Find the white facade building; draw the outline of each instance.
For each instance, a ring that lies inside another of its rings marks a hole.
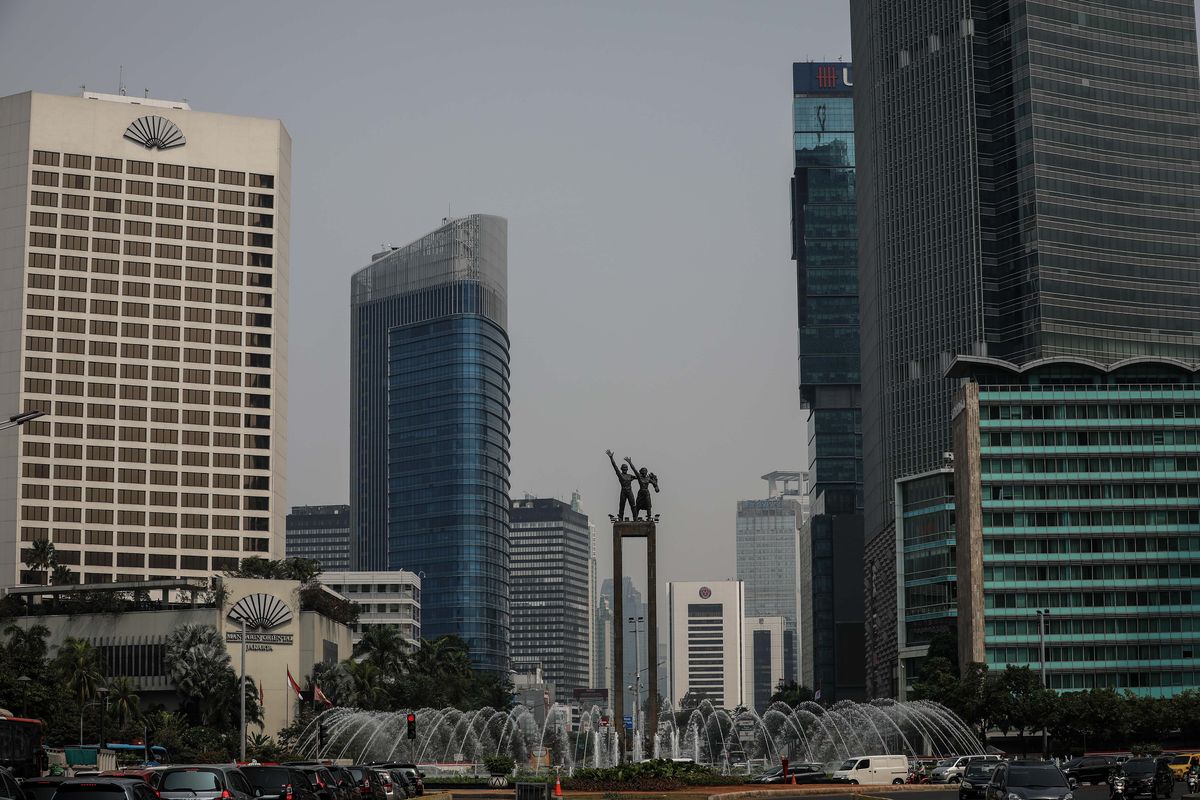
[[[743,668],[745,684],[743,692],[745,705],[764,713],[770,703],[770,698],[780,683],[795,679],[794,641],[795,633],[787,619],[781,616],[746,617],[743,630],[744,644]]]
[[[743,703],[743,654],[744,586],[741,581],[707,581],[667,582],[670,628],[671,689],[675,706],[689,692],[699,699],[708,699],[717,706],[731,709]]]
[[[421,636],[421,577],[415,573],[405,570],[391,571],[361,571],[323,572],[319,577],[321,583],[358,604],[360,609],[359,620],[350,626],[354,643],[358,642],[370,627],[384,625],[395,625],[411,649],[417,649]]]
[[[194,111],[183,103],[92,93],[75,98],[29,92],[0,98],[0,415],[39,410],[48,415],[0,438],[0,588],[45,577],[22,574],[24,557],[35,541],[53,541],[58,562],[84,583],[206,576],[235,567],[243,556],[280,557],[284,551],[287,439],[288,259],[291,139],[280,121]]]

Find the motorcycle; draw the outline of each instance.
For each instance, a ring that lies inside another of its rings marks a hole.
[[[1188,793],[1192,794],[1197,792],[1200,787],[1200,770],[1193,766],[1187,773],[1186,778]]]

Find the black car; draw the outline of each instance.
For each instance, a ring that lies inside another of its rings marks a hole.
[[[401,770],[405,779],[409,785],[409,796],[420,796],[424,794],[423,778],[425,777],[425,773],[419,770],[415,764],[403,762],[389,762],[387,763],[375,765],[377,769],[381,768],[389,771],[389,774],[396,770]]]
[[[410,783],[407,776],[404,771],[398,768],[390,768],[387,771],[393,782],[395,789],[395,796],[396,800],[400,800],[401,796],[404,798],[412,798],[416,796],[416,789],[414,785]]]
[[[1110,785],[1110,799],[1115,800],[1130,800],[1144,796],[1156,800],[1160,797],[1172,797],[1175,781],[1167,758],[1138,758],[1126,761],[1114,775]]]
[[[1062,766],[1062,772],[1072,787],[1086,783],[1099,784],[1108,782],[1119,766],[1114,758],[1107,756],[1087,756],[1070,760]]]
[[[985,796],[987,800],[1008,800],[1013,797],[1023,800],[1065,800],[1071,793],[1071,788],[1061,770],[1051,762],[1018,760],[1009,762],[999,762],[994,771]]]
[[[782,767],[778,767],[754,778],[749,782],[761,784],[777,784],[794,782],[798,784],[827,782],[829,779],[822,764],[810,763],[797,763],[789,765],[786,782],[782,772]]]
[[[958,795],[961,800],[972,800],[985,797],[994,772],[998,762],[977,762],[970,765],[960,778]]]
[[[158,800],[158,794],[150,785],[140,778],[110,776],[95,776],[97,777],[74,778],[61,782],[53,796],[59,800]]]
[[[345,793],[348,800],[354,800],[357,794],[357,780],[356,776],[352,774],[348,768],[340,766],[329,766],[328,769],[337,781],[338,785]]]
[[[356,780],[355,788],[357,800],[388,800],[381,780],[373,768],[361,765],[355,765],[345,768]]]
[[[157,788],[162,800],[253,800],[253,789],[239,768],[226,764],[175,766],[163,769]]]
[[[267,766],[250,765],[241,767],[241,771],[249,782],[253,790],[254,797],[270,800],[316,800],[316,796],[311,789],[308,780],[303,773],[294,768],[283,766]]]
[[[289,765],[298,772],[305,775],[313,792],[319,800],[351,800],[349,791],[339,786],[336,778],[332,775],[327,767],[320,765],[301,764],[299,765]]]
[[[24,792],[27,800],[51,800],[59,785],[69,779],[64,776],[48,776],[50,777],[28,778],[21,781],[20,785]]]

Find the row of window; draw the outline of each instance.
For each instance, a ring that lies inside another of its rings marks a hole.
[[[55,481],[83,481],[86,473],[88,482],[116,482],[133,485],[208,487],[210,482],[209,474],[184,471],[134,468],[115,468],[98,465],[87,466],[86,470],[80,465],[58,463],[53,465],[43,463],[27,462],[22,465],[22,478],[50,479],[52,474]],[[256,475],[218,474],[211,475],[211,486],[218,489],[241,489],[245,491],[270,491],[270,476]],[[237,469],[234,465],[226,468]]]
[[[184,239],[184,228],[179,224],[133,220],[122,220],[115,218],[30,210],[30,226],[120,234],[147,237]],[[218,213],[223,224],[269,228],[273,227],[273,214],[222,210]],[[221,228],[217,233],[217,241],[227,244],[243,245],[245,231]],[[187,226],[187,239],[195,241],[214,241],[214,230],[207,227]],[[214,210],[210,208],[188,207],[188,220],[211,223],[214,219]],[[52,193],[34,192],[31,201],[34,206],[56,207],[58,195]],[[183,220],[183,206],[158,204],[158,216]],[[119,214],[120,200],[113,200],[116,210]]]
[[[29,235],[29,246],[38,248],[59,249],[80,252],[91,252],[205,262],[214,262],[214,253],[220,256],[218,263],[232,263],[241,264],[245,254],[238,255],[238,251],[232,251],[196,246],[185,246],[125,239],[114,239],[94,237],[89,240],[88,236],[31,231]],[[273,248],[273,233],[249,232],[245,237],[245,247]],[[194,236],[189,235],[189,239],[197,239],[212,242],[211,229],[190,229],[198,232]],[[166,226],[168,232],[162,235],[172,238],[182,238],[182,231],[174,231],[181,226]],[[242,232],[226,232],[237,241],[225,242],[229,244],[243,245]]]
[[[1046,631],[1046,636],[1079,636],[1083,635],[1193,633],[1200,633],[1200,618],[1194,616],[1168,617],[1157,615],[1141,615],[1128,617],[1068,618],[1051,615]],[[986,636],[1038,636],[1038,620],[1018,620],[988,620],[985,624]]]
[[[55,501],[82,502],[86,499],[89,504],[149,505],[154,506],[192,508],[208,508],[211,504],[213,508],[233,510],[269,510],[269,497],[220,494],[210,495],[206,492],[147,491],[140,489],[114,489],[103,486],[89,486],[55,485],[51,493],[51,485],[43,483],[21,485],[23,499],[36,499],[49,500],[52,492]]]
[[[28,266],[35,269],[55,269],[56,263],[61,270],[84,272],[88,271],[89,261],[88,257],[30,251]],[[191,282],[213,282],[214,268],[189,265],[185,267],[177,264],[159,264],[154,264],[154,277],[169,280],[187,280]],[[90,262],[92,272],[108,274],[122,273],[130,276],[151,277],[151,264],[147,262],[110,259],[99,257],[91,257]],[[269,253],[249,252],[244,266],[269,269],[273,266],[273,256]],[[251,272],[244,273],[246,284],[254,286],[272,286],[272,280],[269,274]],[[242,275],[241,271],[217,269],[216,273],[232,275]]]
[[[1106,481],[1093,483],[1045,484],[1012,484],[990,485],[985,488],[985,497],[995,500],[1068,500],[1200,498],[1200,483],[1192,482],[1146,483],[1126,483]]]
[[[130,159],[124,160],[117,158],[76,154],[42,150],[33,150],[33,165],[59,167],[69,169],[92,170],[94,165],[95,171],[133,174],[150,176],[155,174],[155,163]],[[197,167],[187,167],[187,180],[203,182],[217,182],[228,185],[247,185],[247,172]],[[183,165],[160,163],[156,165],[158,177],[180,180],[184,179],[185,169]],[[249,172],[249,186],[259,188],[274,189],[274,175]]]
[[[1115,607],[1175,606],[1192,605],[1195,599],[1200,601],[1200,593],[1187,590],[1149,590],[1112,591],[1022,592],[985,592],[985,607],[989,609],[1035,609],[1052,607],[1065,608],[1086,608],[1109,609]]]
[[[1083,447],[1125,446],[1200,445],[1200,428],[1185,429],[1125,430],[1013,431],[984,431],[981,435],[981,445],[986,447]]]
[[[51,531],[44,528],[22,527],[22,542],[52,541],[57,545],[115,546],[125,548],[184,549],[265,552],[269,549],[269,538],[239,538],[239,536],[165,533],[138,531],[85,530],[56,528]],[[22,549],[22,559],[30,554],[31,549]],[[79,563],[77,558],[69,563]],[[76,552],[68,549],[62,552]]]
[[[1139,536],[1096,537],[1010,538],[984,537],[983,551],[986,555],[1096,553],[1191,552],[1200,551],[1200,537],[1192,536]]]
[[[85,320],[78,318],[58,317],[58,332],[82,333],[86,332],[92,335],[150,339],[151,326],[140,323],[121,323],[119,335],[116,321],[106,320]],[[271,334],[251,332],[227,331],[215,330],[216,344],[270,349],[271,345]],[[209,318],[222,325],[241,325],[245,319],[260,322],[263,314],[219,311]],[[30,314],[26,316],[26,329],[33,331],[56,331],[56,317]],[[150,346],[130,342],[122,342],[121,347],[121,358],[149,358]],[[156,326],[152,329],[156,338],[174,341],[181,339],[179,326]],[[153,358],[164,360],[179,360],[180,347],[155,345]],[[198,332],[185,336],[186,341],[207,342],[207,333]],[[136,317],[148,318],[140,312],[146,304],[126,302],[122,304],[137,312]],[[204,314],[187,314],[184,321],[205,322]],[[108,306],[96,306],[94,304],[112,302],[92,300],[92,307],[108,310]],[[156,306],[156,310],[173,308],[177,311],[178,307]],[[255,355],[269,356],[269,354],[248,354],[247,359]],[[196,329],[184,328],[185,333]],[[259,367],[265,362],[259,358]],[[189,312],[201,310],[188,308]],[[108,313],[94,310],[93,313]]]
[[[981,403],[980,416],[982,420],[1009,420],[1098,419],[1135,420],[1146,422],[1174,419],[1196,419],[1200,414],[1200,403],[1137,403],[1041,404],[1007,405]],[[1180,391],[1188,387],[1162,387],[1163,390]],[[1111,387],[1111,391],[1132,391],[1127,387]],[[1088,391],[1101,392],[1106,387],[1088,387]]]
[[[1111,581],[1200,579],[1200,563],[1143,563],[1139,564],[1087,564],[984,566],[984,581]]]
[[[199,467],[207,467],[211,458],[212,467],[227,469],[270,470],[270,456],[219,452],[183,451],[168,449],[87,445],[59,442],[25,441],[22,445],[22,454],[28,458],[83,460],[94,461],[117,461],[128,464],[177,465]]]
[[[31,181],[34,186],[109,193],[182,200],[229,205],[274,208],[274,199],[272,195],[223,189],[216,189],[200,186],[185,186],[181,184],[155,183],[150,181],[128,180],[98,176],[94,177],[73,173],[60,173],[41,170],[33,170]]]
[[[1048,528],[1133,526],[1146,527],[1166,525],[1200,525],[1200,509],[1076,510],[1015,512],[1003,511],[985,511],[982,516],[985,529],[999,527],[1044,527]]]
[[[1160,457],[1104,457],[1082,458],[1007,458],[997,457],[981,459],[983,474],[1006,474],[1039,473],[1045,474],[1078,473],[1159,472],[1190,472],[1200,469],[1200,456],[1164,456]]]
[[[1192,659],[1197,648],[1192,645],[1150,644],[1115,645],[1046,646],[1046,663],[1098,661],[1106,662]],[[987,654],[989,663],[1037,663],[1041,660],[1039,647],[987,647]]]

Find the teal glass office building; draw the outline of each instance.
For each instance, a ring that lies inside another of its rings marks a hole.
[[[1008,664],[1042,669],[1038,624],[1045,620],[1045,659],[1048,686],[1061,691],[1108,688],[1151,696],[1168,696],[1200,686],[1200,496],[1200,380],[1195,367],[1167,359],[1133,358],[1110,365],[1054,358],[1037,360],[1021,366],[991,358],[959,357],[949,369],[949,377],[966,378],[955,403],[954,442],[958,593],[961,659],[1000,668]]]

